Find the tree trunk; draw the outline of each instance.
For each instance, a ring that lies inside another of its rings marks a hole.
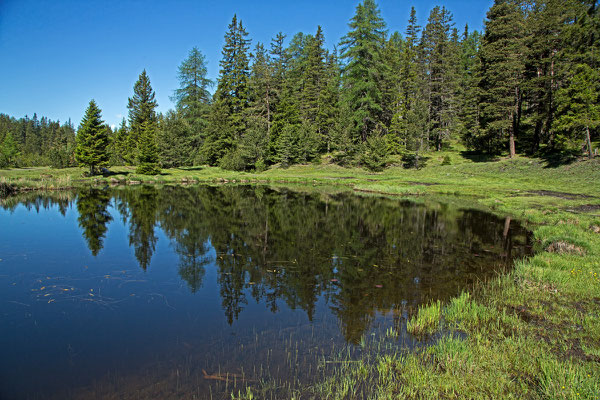
[[[589,127],[590,126],[586,126],[586,137],[588,150],[589,154],[589,158],[592,159],[593,157],[592,147],[590,134]]]

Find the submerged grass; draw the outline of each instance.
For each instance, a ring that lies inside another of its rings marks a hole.
[[[320,399],[506,399],[600,399],[600,160],[585,161],[551,168],[543,160],[522,158],[489,162],[477,162],[452,154],[452,165],[443,165],[435,156],[426,168],[416,171],[391,168],[379,174],[327,165],[296,166],[288,169],[272,169],[259,174],[229,172],[214,168],[167,170],[155,177],[138,177],[129,167],[114,168],[114,176],[99,178],[81,178],[81,169],[56,170],[36,169],[0,171],[1,182],[19,187],[58,187],[92,183],[173,182],[188,184],[197,182],[234,183],[297,183],[346,187],[362,192],[411,197],[424,195],[469,197],[467,203],[527,222],[533,231],[537,253],[529,259],[518,261],[511,272],[476,286],[470,293],[463,293],[446,304],[434,303],[423,307],[406,324],[407,331],[417,336],[435,337],[431,344],[412,352],[374,351],[355,358],[344,352],[323,361],[324,368],[315,374],[316,384],[294,385],[283,391],[281,386],[266,382],[236,391],[231,397],[237,399],[272,398],[269,393],[278,392],[277,398]],[[398,338],[398,331],[387,331],[380,340]]]

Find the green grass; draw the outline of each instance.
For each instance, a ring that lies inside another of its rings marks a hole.
[[[289,393],[287,398],[310,399],[399,399],[600,399],[600,207],[600,160],[582,161],[551,168],[543,159],[516,158],[487,162],[475,162],[454,151],[430,155],[428,166],[420,170],[406,170],[396,166],[376,174],[358,169],[348,169],[332,165],[312,165],[294,166],[287,169],[274,168],[258,174],[232,172],[210,167],[165,170],[160,176],[136,176],[132,167],[112,168],[115,176],[83,178],[81,169],[54,170],[46,168],[0,170],[0,181],[21,188],[57,188],[91,184],[115,184],[136,181],[155,183],[184,183],[209,182],[217,184],[255,183],[316,185],[324,190],[355,190],[363,195],[389,195],[423,201],[433,198],[488,210],[524,221],[533,232],[537,253],[529,259],[518,261],[512,271],[489,282],[479,284],[469,293],[464,293],[445,304],[435,303],[423,307],[407,323],[408,330],[417,336],[438,337],[431,345],[411,353],[366,355],[361,359],[346,363],[342,357],[334,369],[318,376],[318,382]],[[264,387],[256,386],[245,392],[236,392],[234,398],[267,398]],[[445,154],[451,157],[451,165],[441,165]],[[397,332],[387,332],[386,341],[397,336]],[[447,335],[456,330],[460,335]]]

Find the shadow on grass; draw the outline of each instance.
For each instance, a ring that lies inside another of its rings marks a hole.
[[[581,150],[565,150],[561,151],[553,150],[541,150],[538,155],[538,156],[546,162],[546,166],[543,168],[556,168],[564,165],[568,165],[573,163],[577,161],[581,156]]]
[[[108,170],[105,170],[100,173],[103,177],[108,177],[118,175],[124,175],[126,176],[131,174],[131,172],[129,171],[122,171],[116,172]]]
[[[178,167],[178,169],[185,171],[200,171],[206,168],[202,166],[194,166],[192,167]]]
[[[491,162],[498,161],[500,158],[495,154],[485,153],[474,151],[461,151],[460,154],[463,158],[467,159],[473,162]]]

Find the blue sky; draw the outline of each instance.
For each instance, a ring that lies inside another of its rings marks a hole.
[[[127,99],[132,95],[133,85],[143,69],[147,70],[159,104],[158,111],[164,112],[174,107],[170,99],[177,86],[177,67],[194,45],[207,56],[209,78],[217,79],[224,33],[234,14],[241,18],[254,44],[258,41],[268,43],[277,32],[282,31],[290,38],[297,32],[314,33],[318,24],[323,27],[328,48],[332,47],[348,30],[347,25],[359,0],[264,0],[129,1],[97,0],[0,0],[0,112],[17,117],[36,114],[63,121],[69,118],[78,126],[90,99],[94,98],[103,111],[103,119],[110,124],[118,124],[127,113]],[[378,4],[390,30],[404,32],[411,5],[415,5],[419,25],[425,25],[430,10],[436,5],[443,5],[453,13],[457,28],[461,31],[467,22],[472,29],[479,29],[493,0],[379,0]]]

